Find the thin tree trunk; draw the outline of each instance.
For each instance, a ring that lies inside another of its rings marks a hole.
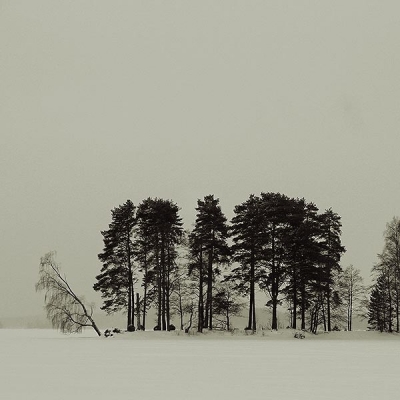
[[[277,330],[278,329],[277,316],[277,300],[275,296],[274,297],[272,300],[272,325],[271,329],[273,330]]]
[[[254,250],[253,248],[251,253],[250,270],[250,301],[249,314],[248,329],[250,329],[254,332],[256,330],[255,317],[255,263]]]
[[[162,234],[161,247],[161,279],[162,285],[161,283],[162,289],[162,300],[161,315],[162,315],[161,319],[162,325],[161,329],[164,331],[167,329],[165,316],[166,318],[166,270],[165,249],[165,241],[164,234]]]
[[[180,330],[182,330],[184,329],[183,326],[184,325],[183,320],[183,313],[182,296],[180,292],[179,297],[179,306],[180,322]]]
[[[199,260],[199,292],[198,313],[198,332],[202,333],[204,323],[203,319],[204,315],[204,308],[203,287],[203,251],[201,247],[200,251]]]
[[[143,316],[142,318],[143,328],[145,331],[146,323],[146,317],[147,309],[146,311],[147,305],[147,284],[148,286],[147,277],[148,272],[147,261],[147,256],[145,253],[145,261],[144,259],[145,264],[144,268],[145,274],[144,284],[143,303]]]
[[[272,327],[271,325],[272,330],[277,330],[277,283],[277,279],[276,275],[277,275],[276,265],[275,242],[275,226],[273,226],[272,231],[272,265],[271,272],[272,278],[271,289],[272,311]]]
[[[256,330],[256,313],[255,296],[255,292],[253,298],[252,313],[253,311],[252,321],[253,325],[252,326],[252,331],[255,332]]]
[[[157,324],[157,328],[161,330],[161,321],[162,305],[162,301],[161,280],[161,267],[159,257],[159,247],[157,242],[156,252],[156,256],[157,274],[157,291],[158,305]],[[157,237],[157,241],[158,243],[158,239]]]
[[[172,268],[171,262],[170,251],[170,246],[167,240],[167,260],[166,281],[166,315],[167,329],[169,332],[171,323],[170,320],[170,272]]]
[[[324,331],[327,331],[327,323],[325,310],[324,301],[322,297],[322,294],[321,297],[321,303],[322,315],[323,319]]]
[[[296,269],[294,266],[293,271],[293,295],[292,314],[292,329],[296,329],[297,325],[297,294],[296,275]]]
[[[133,296],[133,281],[132,272],[131,257],[130,240],[129,231],[130,233],[130,229],[128,226],[127,246],[128,270],[128,313],[127,330],[133,323],[133,314],[134,300],[132,296]]]
[[[331,291],[330,284],[328,284],[327,297],[327,324],[328,332],[332,331],[331,330]]]
[[[212,268],[213,262],[213,246],[209,249],[208,258],[208,269],[207,302],[206,311],[207,313],[206,318],[207,322],[207,326],[211,331],[212,329],[212,318],[213,320],[212,309],[213,306],[212,301],[212,294],[213,276],[213,272]]]
[[[248,321],[247,328],[248,329],[252,329],[252,325],[253,307],[253,301],[252,290],[250,289],[249,307]]]
[[[137,317],[137,329],[139,330],[141,325],[140,310],[140,301],[139,293],[136,293],[136,297]]]
[[[90,322],[91,322],[91,325],[95,331],[98,335],[99,336],[101,336],[101,333],[99,329],[92,318],[93,317],[88,317]]]
[[[302,277],[301,284],[301,329],[304,330],[306,329],[306,290],[305,286],[304,277]]]

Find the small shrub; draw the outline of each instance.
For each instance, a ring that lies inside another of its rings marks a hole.
[[[305,335],[301,332],[296,332],[294,336],[294,338],[300,339],[304,339],[305,337]]]
[[[106,329],[104,332],[104,336],[107,337],[112,337],[113,335],[112,331],[110,329]]]

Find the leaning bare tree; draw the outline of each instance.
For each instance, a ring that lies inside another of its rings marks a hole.
[[[36,291],[45,291],[45,307],[47,314],[47,318],[51,321],[53,328],[59,329],[64,333],[80,333],[83,327],[92,327],[100,337],[101,334],[92,317],[93,311],[92,305],[89,311],[82,298],[78,297],[71,288],[68,283],[65,276],[61,274],[60,266],[55,262],[55,252],[49,252],[43,257],[41,257],[39,273],[39,279],[35,286]]]

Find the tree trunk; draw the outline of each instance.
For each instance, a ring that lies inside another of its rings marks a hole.
[[[211,246],[209,250],[208,257],[208,270],[207,301],[207,307],[206,311],[208,315],[207,314],[206,320],[207,318],[207,325],[208,329],[212,330],[212,321],[213,317],[212,313],[213,301],[212,295],[213,275],[213,268],[212,270],[213,262],[213,247]]]
[[[199,292],[198,313],[198,332],[202,333],[204,323],[203,319],[204,315],[204,308],[203,287],[203,252],[201,247],[200,251],[199,260]]]
[[[305,313],[306,309],[306,290],[305,285],[304,278],[302,278],[301,283],[301,329],[304,330],[306,329],[306,317]]]
[[[271,278],[271,289],[272,311],[272,323],[271,330],[278,330],[277,316],[278,294],[278,283],[277,270],[276,259],[275,236],[275,226],[273,226],[272,231],[272,255]]]
[[[162,326],[161,328],[163,331],[167,330],[166,321],[166,267],[165,246],[165,239],[164,234],[162,234],[161,245],[161,272],[162,276],[161,277],[162,295],[161,320]]]
[[[291,327],[292,329],[296,329],[297,325],[297,294],[296,275],[296,269],[294,266],[293,271],[293,300],[292,309],[291,320],[292,324]]]
[[[182,327],[184,326],[183,319],[183,314],[184,314],[183,312],[182,297],[180,293],[179,298],[179,306],[180,322],[180,330],[181,330],[185,329]]]
[[[248,329],[252,329],[252,325],[253,307],[253,294],[251,288],[250,290],[249,307],[248,321],[247,328]]]
[[[327,293],[327,324],[328,332],[332,331],[331,330],[331,295],[331,291],[330,284],[328,284]]]
[[[92,318],[90,316],[89,320],[91,321],[91,325],[98,335],[99,336],[101,336],[101,333],[99,329]]]
[[[170,322],[170,273],[172,266],[171,267],[170,251],[170,247],[168,241],[167,243],[167,258],[166,279],[166,319],[167,329],[169,332],[171,323]]]
[[[256,330],[255,311],[255,269],[254,250],[252,249],[251,257],[250,276],[250,301],[249,314],[248,329],[250,329],[254,332]]]
[[[147,309],[146,311],[147,305],[147,284],[148,286],[147,277],[147,272],[148,274],[147,267],[147,258],[145,255],[145,277],[144,284],[143,303],[143,309],[142,307],[143,313],[142,321],[143,325],[143,329],[145,330],[146,324],[146,317]]]
[[[324,301],[322,297],[322,294],[321,297],[321,303],[322,315],[324,327],[324,331],[327,331],[327,321],[326,317],[325,308],[323,301]]]
[[[274,297],[272,300],[272,324],[271,328],[272,330],[276,330],[278,329],[277,316],[277,300],[275,296]]]
[[[129,329],[129,326],[133,324],[134,307],[133,288],[133,276],[131,260],[130,238],[129,234],[128,233],[127,240],[127,247],[128,269],[128,314],[127,329]],[[130,232],[130,228],[129,227],[128,232]]]
[[[137,316],[137,329],[139,330],[141,325],[140,310],[140,301],[139,293],[136,293],[136,304],[137,312],[136,310]]]
[[[157,324],[157,328],[161,330],[161,320],[162,308],[162,304],[161,277],[161,267],[159,257],[159,247],[157,243],[156,252],[156,256],[157,276],[157,293],[158,303]]]

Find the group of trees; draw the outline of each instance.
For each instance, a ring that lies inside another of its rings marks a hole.
[[[370,328],[377,330],[391,332],[393,331],[400,332],[400,219],[396,216],[387,225],[384,234],[384,247],[382,253],[378,254],[378,261],[372,270],[375,280],[371,290],[368,314],[368,321]]]
[[[196,218],[192,231],[184,231],[178,205],[170,200],[148,198],[136,206],[129,200],[111,211],[112,219],[108,229],[101,232],[105,249],[97,256],[103,265],[93,287],[101,293],[103,303],[101,308],[108,313],[123,311],[127,314],[127,330],[145,329],[147,312],[152,307],[157,313],[155,330],[169,330],[174,328],[171,322],[173,316],[179,317],[181,330],[196,326],[198,331],[222,326],[229,330],[232,316],[239,315],[247,302],[248,320],[246,330],[257,330],[256,311],[256,295],[263,291],[269,300],[266,305],[271,311],[271,329],[278,329],[278,309],[286,307],[290,314],[290,328],[310,329],[314,334],[322,324],[324,331],[330,331],[338,325],[352,331],[353,314],[367,317],[370,328],[382,331],[400,331],[400,219],[395,217],[387,226],[384,236],[384,247],[373,270],[375,280],[370,289],[370,299],[359,270],[351,265],[342,271],[340,259],[345,250],[341,243],[341,218],[330,209],[320,213],[316,205],[299,198],[291,198],[279,193],[261,193],[260,197],[252,194],[246,201],[236,206],[232,220],[228,223],[217,198],[210,194],[197,202]],[[100,332],[92,317],[93,308],[73,292],[55,259],[55,253],[47,253],[41,260],[36,290],[45,292],[46,313],[54,326],[65,332],[79,331],[84,327],[92,327],[100,336]]]
[[[171,297],[173,289],[173,281],[178,253],[177,246],[181,241],[183,232],[181,219],[178,214],[179,208],[172,201],[160,199],[153,199],[147,198],[136,208],[130,200],[112,211],[112,220],[108,230],[102,232],[104,244],[104,250],[98,256],[103,265],[101,272],[96,278],[94,289],[100,291],[104,302],[101,308],[109,313],[123,310],[127,312],[127,320],[128,330],[134,329],[134,315],[137,315],[137,327],[145,326],[146,313],[150,305],[155,305],[157,309],[157,329],[168,330],[171,323]],[[143,295],[141,300],[136,296],[137,303],[135,308],[134,287],[138,279],[139,272],[142,276]],[[142,314],[143,320],[139,320]]]
[[[271,329],[278,329],[277,310],[284,300],[291,312],[290,327],[296,329],[299,320],[301,329],[306,329],[307,322],[311,331],[315,332],[320,324],[324,325],[324,330],[331,331],[333,327],[333,321],[337,324],[343,321],[343,308],[346,301],[343,283],[347,280],[340,267],[340,259],[345,250],[341,243],[341,226],[340,217],[330,209],[318,214],[318,209],[314,203],[308,203],[303,199],[294,199],[278,193],[262,193],[260,197],[252,196],[245,202],[235,207],[231,226],[232,248],[232,258],[236,265],[228,275],[227,279],[233,280],[240,292],[249,296],[248,329],[256,330],[255,299],[257,287],[267,293],[270,300],[267,305],[271,307],[272,313]]]
[[[291,327],[296,328],[299,321],[301,328],[315,332],[321,323],[328,332],[340,321],[347,320],[350,330],[354,298],[358,296],[354,288],[359,286],[357,270],[342,272],[339,259],[345,250],[341,243],[341,218],[330,209],[320,213],[316,205],[299,198],[291,198],[279,193],[261,193],[260,197],[252,195],[244,202],[236,206],[230,224],[222,211],[218,200],[212,194],[197,202],[196,217],[193,229],[189,232],[183,230],[178,206],[170,200],[148,198],[136,206],[129,200],[112,211],[112,220],[108,230],[103,231],[104,251],[98,255],[103,265],[93,288],[100,292],[103,299],[102,309],[109,313],[126,311],[128,329],[146,327],[146,314],[150,306],[158,312],[155,329],[170,330],[172,314],[180,316],[181,329],[191,326],[196,320],[197,330],[211,329],[222,321],[229,329],[231,316],[239,313],[243,305],[239,298],[248,298],[248,323],[246,329],[256,331],[256,294],[261,290],[267,294],[272,315],[271,328],[278,329],[278,308],[285,303],[291,314]],[[347,303],[347,315],[343,315]]]

